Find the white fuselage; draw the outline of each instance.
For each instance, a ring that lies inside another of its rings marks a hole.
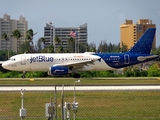
[[[84,66],[80,68],[77,67],[77,71],[81,71],[98,70],[110,70],[115,69],[110,67],[105,63],[104,59],[103,61],[102,59],[100,63],[98,60],[101,57],[94,55],[82,53],[77,54],[72,53],[64,54],[53,54],[49,53],[47,54],[24,54],[16,55],[10,58],[9,60],[2,64],[3,67],[10,70],[19,71],[49,71],[49,68],[52,66],[60,65],[61,66],[66,66],[66,64],[73,64],[77,65],[77,66],[82,64]],[[84,64],[82,63],[89,60],[93,60],[94,62],[90,64],[91,63]]]

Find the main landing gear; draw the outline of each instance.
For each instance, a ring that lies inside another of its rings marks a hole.
[[[80,74],[76,72],[78,71],[74,70],[73,71],[73,66],[69,66],[69,70],[72,71],[73,75],[73,78],[80,78]]]
[[[75,78],[80,78],[80,74],[78,73],[74,73],[73,76]]]

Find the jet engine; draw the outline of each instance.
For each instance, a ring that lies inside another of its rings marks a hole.
[[[66,75],[70,72],[69,71],[68,67],[60,66],[53,66],[49,68],[48,75]]]

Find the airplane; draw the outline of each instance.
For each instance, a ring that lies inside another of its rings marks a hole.
[[[43,71],[48,72],[48,75],[58,76],[70,74],[68,73],[74,73],[73,77],[76,78],[80,78],[80,74],[77,72],[84,71],[96,71],[113,70],[126,67],[129,66],[138,64],[156,59],[160,56],[150,54],[155,34],[156,28],[149,28],[141,37],[136,43],[128,52],[120,53],[95,53],[91,52],[79,53],[34,53],[30,54],[30,53],[25,54],[21,54],[13,56],[8,60],[2,63],[2,67],[9,70],[18,71],[22,71],[24,72],[22,76],[23,79],[25,76],[25,71]]]

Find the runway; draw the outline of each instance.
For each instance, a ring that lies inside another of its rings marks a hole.
[[[159,91],[160,89],[160,85],[143,85],[141,86],[75,86],[75,90],[78,91]],[[24,89],[26,91],[55,91],[55,87],[57,91],[63,91],[61,90],[68,91],[74,91],[74,86],[63,86],[65,87],[59,86],[54,87],[56,86],[1,86],[0,88],[0,92],[10,92],[10,91],[14,92],[21,91],[19,90]]]

